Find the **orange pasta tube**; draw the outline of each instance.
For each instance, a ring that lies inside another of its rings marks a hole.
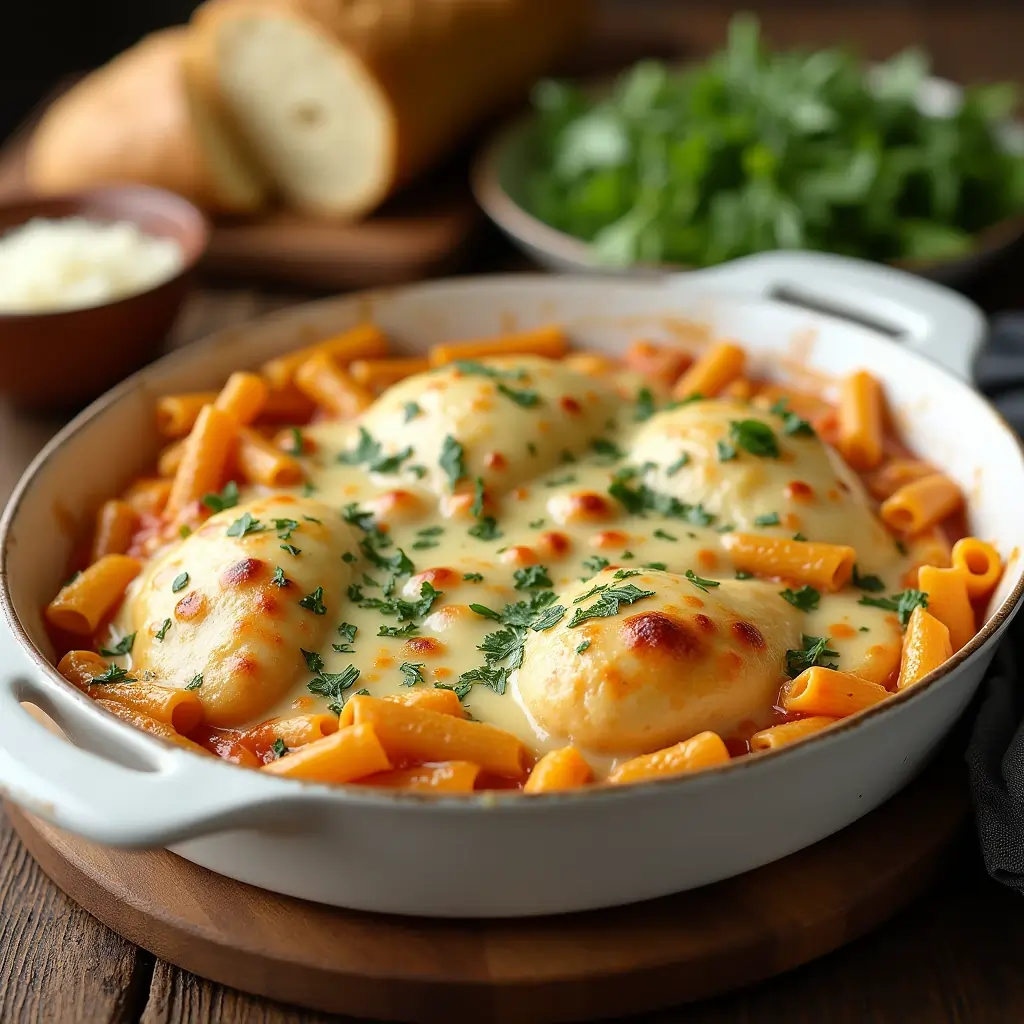
[[[768,409],[780,401],[784,401],[788,409],[817,426],[835,415],[831,405],[818,395],[777,384],[766,384],[759,389],[755,405]]]
[[[203,495],[220,489],[226,465],[237,435],[237,427],[231,417],[211,404],[202,409],[186,442],[181,461],[175,475],[166,511],[172,517],[180,512],[191,502],[200,499]]]
[[[914,481],[933,474],[935,470],[926,463],[916,459],[896,458],[885,463],[867,477],[867,487],[872,496],[881,501],[887,499],[901,487]]]
[[[672,392],[672,397],[678,400],[698,395],[705,397],[715,397],[730,383],[744,374],[746,363],[745,351],[737,345],[729,342],[718,342],[709,347],[676,383]]]
[[[881,504],[880,515],[884,522],[893,529],[905,534],[916,534],[940,522],[959,509],[964,501],[959,487],[945,475],[935,473],[904,485]]]
[[[754,393],[754,384],[748,379],[744,377],[739,377],[734,380],[721,391],[723,397],[738,399],[744,401],[749,401]]]
[[[91,556],[93,562],[109,554],[124,554],[130,545],[132,537],[139,524],[138,514],[130,504],[117,500],[108,500],[102,505],[98,514]]]
[[[928,594],[928,612],[948,628],[952,654],[959,650],[969,642],[976,632],[974,611],[971,605],[967,587],[967,574],[962,568],[938,568],[931,566],[922,566],[918,572],[918,588]]]
[[[706,731],[670,747],[626,761],[611,772],[607,779],[609,784],[626,784],[655,778],[692,772],[728,761],[730,756],[724,743],[715,732]]]
[[[625,366],[649,379],[659,382],[666,386],[672,385],[693,363],[692,355],[678,346],[656,343],[646,340],[639,340],[629,345],[624,357]]]
[[[409,707],[416,707],[465,719],[467,714],[454,691],[440,688],[433,689],[411,689],[406,692],[386,695],[381,699]],[[339,721],[341,728],[354,723],[354,707],[349,700],[342,710]]]
[[[328,356],[322,353],[313,356],[300,365],[295,374],[296,385],[318,405],[334,415],[343,418],[353,418],[369,406],[373,400],[372,394],[358,384],[344,371],[338,368]]]
[[[367,323],[355,327],[336,336],[271,360],[262,367],[263,374],[274,389],[285,389],[292,381],[299,367],[314,356],[322,356],[334,365],[346,365],[356,359],[380,358],[387,355],[388,346],[386,336],[376,325]]]
[[[261,435],[246,427],[241,427],[238,433],[238,445],[236,453],[237,465],[243,477],[249,482],[263,484],[270,487],[280,487],[298,484],[305,477],[302,468],[295,458],[280,449]]]
[[[810,585],[826,591],[838,591],[850,580],[856,557],[855,549],[843,545],[798,541],[741,533],[724,534],[722,542],[731,557],[736,569],[761,576],[778,577]]]
[[[760,751],[781,748],[822,730],[837,721],[835,717],[823,716],[814,716],[782,724],[761,730],[752,735],[749,742],[751,751]]]
[[[165,506],[169,496],[172,483],[167,479],[143,478],[133,483],[125,494],[124,501],[129,505],[140,515],[159,515]]]
[[[160,435],[169,438],[178,438],[186,436],[191,430],[203,406],[215,402],[217,398],[217,392],[196,392],[163,396],[156,400],[156,424]]]
[[[104,709],[139,729],[195,753],[207,756],[214,756],[212,752],[182,735],[171,726],[142,713],[129,705],[106,699],[99,699],[95,702]]]
[[[267,422],[293,424],[302,423],[309,419],[315,408],[313,401],[292,384],[284,388],[270,390],[259,416],[260,422]]]
[[[874,469],[881,461],[883,452],[883,396],[881,386],[875,377],[864,371],[858,371],[846,377],[841,387],[838,415],[838,447],[848,464],[859,471]]]
[[[574,352],[567,355],[564,360],[565,366],[574,371],[591,377],[603,377],[620,369],[621,365],[616,361],[599,353],[589,352]]]
[[[504,777],[519,779],[525,775],[525,747],[513,734],[483,723],[456,718],[452,715],[371,697],[360,696],[349,699],[355,725],[367,723],[373,726],[384,748],[392,759],[425,762],[464,760],[480,765],[482,769]]]
[[[173,442],[162,449],[157,459],[157,470],[161,477],[174,477],[180,467],[184,454],[187,441],[187,437]]]
[[[941,526],[934,526],[911,538],[908,548],[908,552],[918,566],[929,565],[941,568],[947,568],[951,566],[951,549],[949,541],[944,530]]]
[[[804,671],[792,681],[785,693],[783,700],[783,710],[814,716],[823,716],[839,718],[854,714],[885,699],[890,693],[885,687],[846,672],[815,666]]]
[[[907,627],[897,688],[902,690],[916,683],[951,657],[953,652],[948,628],[933,615],[919,605],[911,614]]]
[[[349,782],[392,769],[392,765],[371,724],[361,723],[338,731],[321,739],[313,741],[278,759],[265,764],[261,771],[280,776],[318,782],[339,784]]]
[[[988,597],[998,583],[1003,568],[1000,556],[993,546],[975,537],[964,537],[953,546],[952,557],[953,565],[965,572],[968,595],[974,600],[980,600]]]
[[[266,402],[269,392],[268,384],[257,374],[239,371],[231,374],[214,402],[216,407],[230,416],[237,424],[247,425],[257,418]]]
[[[451,793],[468,793],[473,791],[480,769],[478,765],[462,761],[451,761],[438,764],[417,766],[385,772],[360,780],[360,785],[420,792]]]
[[[248,730],[240,736],[239,741],[248,747],[269,747],[279,738],[289,748],[296,748],[337,732],[339,728],[338,716],[329,714],[305,714],[270,720]]]
[[[352,362],[348,369],[351,376],[358,384],[372,391],[379,392],[407,377],[427,371],[431,367],[427,358],[410,357],[378,360],[357,360]]]
[[[121,554],[109,554],[95,562],[65,585],[46,609],[46,617],[55,627],[77,635],[92,635],[105,617],[120,601],[128,585],[142,569],[140,560]]]
[[[592,780],[592,772],[589,765],[577,749],[571,745],[544,755],[533,768],[524,787],[524,793],[538,793],[563,791],[577,788]]]
[[[435,345],[429,351],[430,366],[437,367],[459,360],[476,360],[496,356],[531,354],[556,359],[563,357],[567,349],[567,342],[563,329],[555,324],[526,331],[501,335],[497,337],[457,341]]]

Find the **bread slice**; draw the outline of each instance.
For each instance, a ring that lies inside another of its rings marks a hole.
[[[262,207],[267,191],[262,177],[200,105],[193,110],[181,64],[188,29],[183,26],[155,32],[79,82],[48,109],[30,139],[27,161],[28,185],[39,194],[53,194],[115,182],[142,183],[175,191],[211,212],[245,213]]]
[[[584,15],[587,0],[210,0],[195,13],[184,66],[198,103],[244,147],[291,206],[317,214],[355,218],[370,212],[397,188],[448,152],[480,119],[522,95],[572,39]]]

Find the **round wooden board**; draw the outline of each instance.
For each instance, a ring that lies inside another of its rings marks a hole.
[[[966,820],[968,805],[960,757],[944,757],[883,807],[819,844],[746,875],[697,890],[633,906],[552,918],[503,921],[435,921],[343,911],[272,894],[209,872],[165,851],[147,852],[103,849],[7,806],[13,825],[44,870],[65,892],[106,925],[165,960],[204,977],[269,998],[356,1017],[449,1024],[569,1021],[626,1015],[701,998],[777,974],[830,951],[868,931],[913,900],[938,877],[945,854]],[[608,871],[631,869],[628,864],[607,864]]]

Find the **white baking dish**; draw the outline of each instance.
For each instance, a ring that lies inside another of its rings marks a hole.
[[[442,282],[324,301],[227,331],[148,367],[86,410],[40,454],[18,487],[0,525],[0,784],[11,799],[60,826],[112,845],[163,846],[216,871],[272,890],[346,907],[419,915],[472,916],[527,915],[595,908],[659,896],[744,872],[823,838],[888,799],[922,767],[971,698],[1022,593],[1024,458],[1013,432],[965,381],[985,325],[977,310],[955,294],[896,271],[833,257],[795,253],[758,256],[706,272],[643,281],[518,275]],[[612,352],[632,338],[694,335],[694,322],[741,341],[761,366],[778,371],[796,359],[827,375],[866,366],[883,380],[907,442],[958,480],[970,498],[972,531],[995,542],[1010,562],[978,636],[930,680],[789,750],[753,756],[697,775],[627,787],[532,798],[507,793],[443,799],[309,785],[273,778],[171,748],[118,721],[64,682],[52,667],[40,610],[62,581],[74,533],[103,497],[118,491],[150,462],[159,444],[152,422],[153,398],[164,392],[216,387],[229,372],[372,316],[409,351],[435,342],[558,320],[580,344]],[[778,292],[876,324],[882,331],[774,299]],[[21,702],[42,707],[77,745],[56,736],[30,716]]]

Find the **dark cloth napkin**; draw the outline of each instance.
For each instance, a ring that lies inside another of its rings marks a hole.
[[[1019,676],[1024,650],[1024,612],[1010,626],[981,689],[980,703],[966,754],[978,834],[986,867],[993,878],[1024,893],[1024,687]],[[975,379],[978,387],[986,394],[1020,435],[1024,436],[1024,313],[1006,314],[994,320],[988,343],[976,362]]]

